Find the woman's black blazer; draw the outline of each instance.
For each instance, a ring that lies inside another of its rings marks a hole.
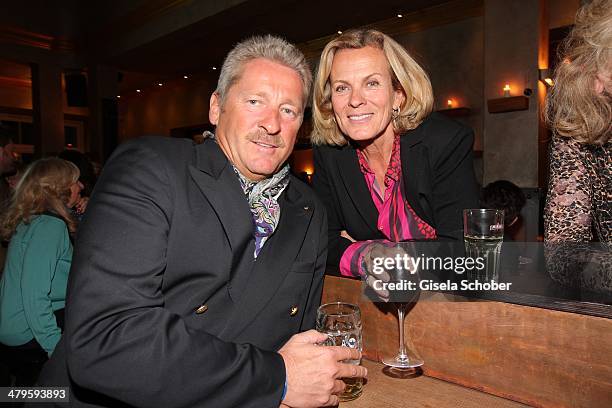
[[[475,178],[472,153],[473,130],[438,113],[432,113],[416,129],[408,131],[401,135],[400,143],[404,197],[419,217],[435,228],[441,240],[462,238],[462,209],[478,207],[478,185]],[[314,158],[315,170],[313,178],[313,187],[327,208],[329,224],[328,238],[329,242],[328,265],[337,267],[342,255],[351,242],[339,235],[343,229],[357,241],[386,238],[377,229],[378,214],[360,168],[354,146],[349,144],[344,146],[318,146],[314,148]]]

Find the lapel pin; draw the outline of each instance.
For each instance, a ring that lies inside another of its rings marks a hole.
[[[295,316],[298,312],[298,306],[292,306],[290,310],[290,316]]]

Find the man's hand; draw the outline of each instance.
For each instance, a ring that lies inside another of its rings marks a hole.
[[[327,335],[312,330],[294,335],[278,352],[283,358],[286,369],[287,393],[282,403],[290,407],[309,407],[334,406],[339,403],[338,395],[345,389],[345,383],[339,379],[350,377],[366,377],[368,371],[363,367],[357,365],[341,363],[345,360],[357,360],[361,358],[361,353],[357,350],[346,347],[330,346],[322,346],[316,345],[327,340]]]

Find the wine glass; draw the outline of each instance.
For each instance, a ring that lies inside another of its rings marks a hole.
[[[407,283],[412,282],[412,289],[401,291],[395,291],[390,294],[390,300],[397,308],[398,313],[399,335],[399,349],[396,355],[384,357],[382,361],[386,366],[401,369],[406,369],[419,367],[425,364],[423,360],[415,356],[413,352],[409,352],[406,342],[404,327],[405,317],[408,306],[415,301],[419,294],[419,273],[418,269],[414,268],[407,269],[405,264],[400,267],[396,264],[394,268],[390,270],[391,280],[397,282],[403,281]],[[415,246],[417,244],[413,241],[396,243],[390,248],[390,256],[396,257],[398,254],[401,259],[405,259],[405,255],[415,257],[418,253]]]

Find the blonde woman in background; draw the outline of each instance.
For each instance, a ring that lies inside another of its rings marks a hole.
[[[76,223],[69,209],[79,200],[82,186],[78,180],[80,171],[74,164],[58,158],[40,159],[29,166],[18,183],[10,205],[0,224],[0,232],[3,237],[10,240],[4,271],[0,283],[0,364],[3,375],[1,386],[9,386],[8,373],[15,377],[15,385],[26,386],[33,384],[43,364],[51,354],[60,339],[67,282],[73,251],[70,235],[76,228]]]
[[[551,273],[556,280],[582,287],[612,289],[612,260],[610,256],[612,245],[612,143],[611,139],[612,125],[612,0],[593,0],[578,11],[574,27],[561,49],[560,63],[555,72],[555,84],[547,98],[547,121],[553,133],[550,163],[550,178],[545,213],[545,241],[550,249],[564,243],[587,243],[594,240],[602,243],[604,251],[597,254],[586,252],[581,255],[589,257],[580,261],[589,267],[577,269],[567,266],[563,268],[561,260],[554,263]],[[580,252],[572,251],[575,263]],[[569,261],[568,256],[560,258]],[[580,274],[578,270],[589,271]]]

